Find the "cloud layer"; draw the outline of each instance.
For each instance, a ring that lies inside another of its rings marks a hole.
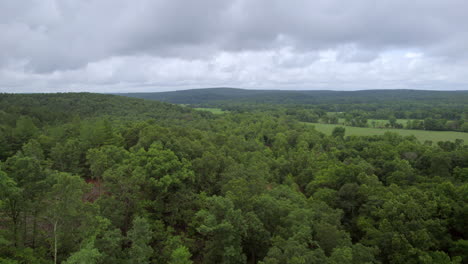
[[[156,91],[215,86],[224,86],[266,89],[334,89],[338,90],[396,88],[431,89],[468,89],[468,2],[461,0],[376,1],[372,0],[345,1],[269,0],[202,0],[196,1],[168,0],[111,0],[89,1],[59,0],[2,0],[0,6],[0,92],[41,92],[74,91],[118,92],[131,91]]]

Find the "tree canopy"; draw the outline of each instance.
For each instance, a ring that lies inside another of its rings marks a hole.
[[[460,142],[419,143],[415,138],[390,133],[380,136],[345,136],[345,128],[337,128],[330,136],[300,122],[301,118],[311,120],[324,118],[328,112],[325,106],[316,108],[304,105],[284,106],[248,103],[234,111],[220,115],[195,110],[190,107],[111,95],[79,93],[71,94],[0,95],[0,263],[167,263],[178,264],[201,263],[353,263],[467,263],[468,256],[468,146]],[[451,112],[440,109],[421,116],[426,124],[442,119],[465,120],[462,112],[450,119]],[[350,122],[363,122],[363,104],[356,108],[345,103],[341,109]],[[391,124],[396,127],[398,115],[394,107],[387,115]],[[410,114],[424,112],[425,106],[420,105],[408,110]],[[385,101],[379,111],[385,111],[390,102]],[[233,110],[238,106],[225,103],[224,107]]]

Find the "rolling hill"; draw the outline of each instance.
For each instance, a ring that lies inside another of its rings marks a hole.
[[[414,102],[427,103],[431,105],[444,103],[445,104],[465,104],[468,100],[468,91],[437,91],[415,90],[372,90],[350,91],[308,90],[252,90],[233,88],[206,88],[202,89],[180,90],[178,91],[146,93],[123,93],[117,95],[147,99],[180,104],[215,105],[230,103],[254,103],[277,104],[325,104],[329,103],[338,104],[383,103],[394,103],[392,102],[404,103]]]

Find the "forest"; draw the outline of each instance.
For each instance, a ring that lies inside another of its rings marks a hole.
[[[399,128],[436,131],[457,131],[468,132],[468,105],[468,91],[435,91],[413,90],[370,90],[354,91],[272,90],[250,90],[231,88],[211,88],[209,89],[199,89],[152,93],[130,93],[121,95],[180,104],[188,104],[193,107],[219,108],[223,110],[239,112],[266,111],[282,109],[283,113],[303,122],[350,125],[356,127],[375,127],[374,120],[388,120],[388,128]],[[397,120],[404,120],[404,122],[397,122]]]
[[[251,264],[299,264],[318,263],[333,264],[390,263],[395,264],[468,263],[468,146],[462,141],[419,142],[414,136],[404,136],[390,132],[377,136],[345,136],[346,127],[336,127],[329,136],[304,122],[358,122],[354,126],[368,124],[368,119],[385,119],[396,123],[396,119],[423,120],[417,129],[465,131],[468,126],[468,92],[392,91],[339,93],[327,91],[319,91],[312,95],[282,92],[278,95],[261,92],[246,96],[211,95],[205,96],[184,95],[186,99],[147,100],[149,95],[128,97],[119,95],[83,93],[35,94],[0,94],[0,264],[39,263],[90,264],[147,263],[194,264],[202,263]],[[218,107],[224,110],[223,115],[199,110],[194,107]]]

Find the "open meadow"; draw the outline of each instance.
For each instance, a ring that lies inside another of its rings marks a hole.
[[[454,141],[457,139],[462,139],[466,144],[468,141],[468,133],[461,132],[447,131],[432,131],[420,130],[398,129],[394,129],[366,128],[360,127],[342,126],[346,128],[345,136],[349,136],[353,135],[358,136],[363,136],[382,135],[387,132],[394,132],[399,134],[403,136],[409,136],[413,135],[421,142],[428,140],[435,142],[442,141]],[[304,123],[309,125],[313,125],[317,131],[330,135],[335,127],[341,126],[343,125],[332,124],[310,123]]]
[[[210,112],[214,114],[223,114],[228,112],[229,111],[225,111],[219,108],[193,108],[196,110],[202,111],[206,111]]]

